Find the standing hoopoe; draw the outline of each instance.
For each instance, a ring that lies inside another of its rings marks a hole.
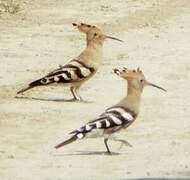
[[[144,87],[148,85],[151,86],[158,88],[164,91],[166,91],[166,90],[158,86],[151,83],[146,80],[144,75],[140,69],[134,70],[128,70],[127,68],[123,68],[123,70],[121,71],[117,69],[114,69],[114,72],[128,82],[128,89],[127,96],[123,98],[120,102],[108,109],[96,119],[87,123],[87,124],[78,129],[71,132],[71,137],[65,141],[55,146],[56,149],[75,141],[79,139],[90,138],[100,137],[104,137],[104,141],[107,151],[107,153],[111,153],[107,143],[108,139],[110,139],[124,143],[126,145],[131,146],[126,140],[115,138],[114,133],[126,128],[132,124],[138,116],[141,97],[141,93],[142,93]]]
[[[78,30],[86,34],[87,47],[85,49],[77,58],[75,58],[65,65],[60,67],[47,75],[46,76],[39,79],[30,83],[27,87],[23,89],[16,93],[18,94],[22,93],[28,90],[38,86],[44,86],[52,84],[60,84],[69,85],[70,87],[71,92],[73,96],[73,101],[79,101],[83,99],[78,95],[76,91],[83,83],[94,75],[97,71],[101,63],[102,55],[102,49],[104,40],[107,38],[119,41],[122,41],[118,39],[110,36],[105,35],[100,29],[95,26],[93,26],[86,24],[82,24],[84,23],[79,24],[73,23],[73,26],[77,26]]]

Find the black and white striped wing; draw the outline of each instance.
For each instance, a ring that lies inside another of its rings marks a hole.
[[[134,121],[136,117],[134,113],[122,107],[114,107],[107,109],[106,112],[101,115],[96,119],[92,121],[91,121],[84,126],[79,129],[78,129],[74,131],[70,133],[72,134],[76,134],[78,138],[89,137],[100,137],[104,135],[104,133],[113,133],[122,128],[127,127]]]
[[[39,80],[38,81],[39,85],[44,85],[54,83],[71,83],[78,82],[87,78],[91,76],[95,71],[96,70],[92,67],[89,67],[87,66],[82,62],[78,60],[72,60],[72,61],[68,63],[68,64],[57,69],[53,71],[43,78],[42,78]]]

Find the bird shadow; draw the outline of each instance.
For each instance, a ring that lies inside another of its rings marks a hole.
[[[93,101],[88,101],[84,100],[78,101],[71,99],[66,99],[52,98],[40,98],[30,97],[20,96],[16,96],[13,98],[20,99],[24,99],[33,100],[42,101],[57,102],[67,102],[82,103],[93,103]]]
[[[120,153],[113,152],[109,153],[108,153],[104,151],[76,151],[75,153],[61,154],[55,156],[82,156],[80,155],[87,156],[94,156],[92,155],[107,156],[120,155]]]

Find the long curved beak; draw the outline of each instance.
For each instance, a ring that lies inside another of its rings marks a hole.
[[[168,91],[163,88],[152,83],[146,81],[146,85],[147,85],[157,88],[166,92]]]
[[[117,38],[110,36],[105,35],[105,38],[112,39],[118,41],[123,42],[123,41]]]

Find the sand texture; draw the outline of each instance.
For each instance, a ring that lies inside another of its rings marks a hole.
[[[100,0],[96,1],[86,0],[19,0],[20,8],[17,14],[0,12],[0,180],[54,180],[77,179],[112,179],[165,178],[185,178],[190,179],[190,60],[190,0],[184,0]],[[57,151],[52,147],[63,140],[67,133],[89,121],[104,111],[104,109],[116,103],[127,93],[125,81],[112,73],[112,68],[124,66],[135,68],[140,67],[144,72],[148,80],[161,86],[168,90],[167,94],[149,86],[143,92],[140,115],[134,124],[124,132],[120,133],[120,137],[128,140],[134,146],[119,148],[121,144],[114,142],[109,143],[112,150],[121,154],[109,156],[102,154],[105,150],[103,139],[91,139],[77,142]],[[59,86],[33,89],[24,95],[30,99],[18,99],[14,98],[17,91],[24,87],[27,83],[40,77],[77,56],[85,48],[85,36],[79,32],[72,26],[72,22],[84,22],[95,25],[103,29],[105,33],[123,39],[124,43],[107,40],[104,45],[104,56],[102,65],[97,74],[80,89],[80,94],[91,103],[77,103],[46,101],[45,100],[69,98],[70,94],[69,89]],[[32,97],[45,99],[44,101],[31,99]]]

